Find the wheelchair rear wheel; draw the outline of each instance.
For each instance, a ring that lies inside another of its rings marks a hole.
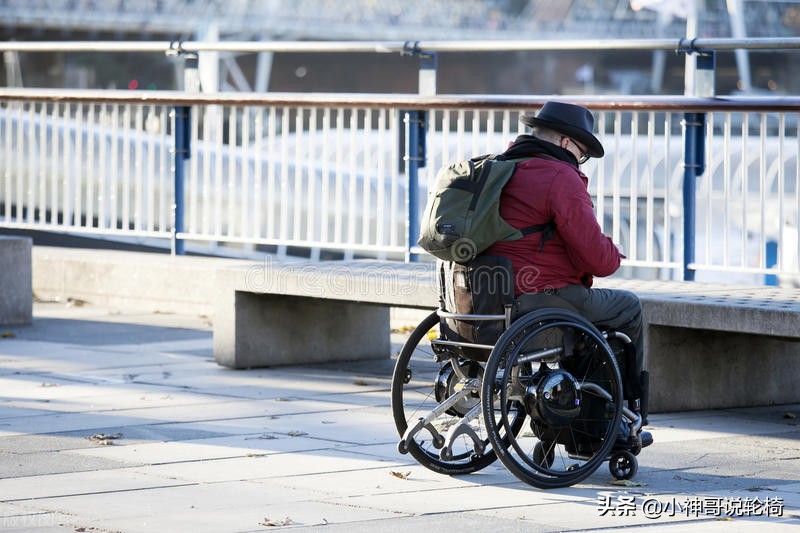
[[[602,334],[590,323],[575,313],[558,309],[542,309],[521,317],[503,334],[495,346],[486,365],[481,396],[483,415],[489,439],[505,467],[519,479],[535,487],[545,489],[569,486],[581,481],[593,473],[610,455],[622,417],[623,407],[622,382],[615,358]],[[512,421],[517,421],[520,409],[529,416],[530,430],[517,433],[510,430]],[[509,444],[496,447],[506,435],[512,435]]]
[[[482,419],[479,396],[483,370],[483,364],[453,356],[442,350],[436,354],[430,340],[439,338],[439,317],[434,311],[418,325],[404,345],[397,359],[392,380],[391,398],[394,421],[401,439],[397,447],[401,453],[410,453],[419,463],[433,471],[449,475],[467,474],[480,470],[496,460],[496,455],[490,445]],[[511,409],[507,413],[507,422],[512,431],[519,431],[525,417]]]

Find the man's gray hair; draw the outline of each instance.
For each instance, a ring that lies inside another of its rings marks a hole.
[[[551,142],[555,144],[559,144],[561,139],[565,135],[552,129],[536,125],[532,130],[532,135],[543,140]]]

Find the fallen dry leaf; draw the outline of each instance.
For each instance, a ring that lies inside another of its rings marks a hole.
[[[291,518],[287,517],[281,520],[273,520],[266,517],[259,523],[259,525],[271,527],[278,527],[290,525],[296,524]]]
[[[371,385],[367,381],[359,379],[357,379],[353,381],[353,385],[360,386],[367,386]]]
[[[122,437],[122,433],[116,433],[112,435],[105,434],[101,433],[97,434],[96,434],[89,437],[91,439],[117,439]]]
[[[0,334],[0,338],[14,338],[15,336],[14,332],[6,331],[1,333]]]
[[[270,434],[262,434],[262,435],[250,437],[245,437],[244,440],[251,440],[255,439],[272,440],[279,438],[275,436]]]
[[[796,417],[796,415],[794,413],[790,412],[785,412],[783,416],[784,419],[795,419]]]
[[[409,478],[411,471],[403,473],[395,471],[390,471],[390,474],[395,477],[402,479],[408,479],[408,476]]]
[[[610,482],[611,485],[630,487],[638,487],[647,486],[647,484],[643,482],[639,482],[623,479],[619,480],[615,479]]]
[[[293,437],[309,435],[306,432],[295,430],[288,432],[288,435]]]
[[[98,433],[87,438],[98,445],[114,445],[113,441],[122,437],[122,433],[118,433],[111,435],[104,434],[102,433]]]

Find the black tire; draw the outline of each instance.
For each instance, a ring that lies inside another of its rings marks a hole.
[[[509,434],[513,435],[507,445],[494,448],[506,468],[519,479],[535,487],[545,489],[565,487],[580,482],[593,473],[609,456],[622,415],[623,400],[621,379],[615,358],[603,336],[593,325],[575,313],[559,309],[542,309],[521,317],[503,334],[492,352],[486,365],[481,396],[483,415],[490,442],[495,443]],[[520,434],[511,432],[508,406],[516,403],[523,406],[531,421],[531,431]],[[566,398],[544,393],[538,388],[552,379],[557,377],[559,394],[571,394],[571,404],[565,403],[568,408],[558,412],[559,403]],[[542,354],[549,354],[545,361],[533,360]],[[543,452],[546,444],[549,451],[546,457]]]
[[[616,452],[615,451],[609,459],[609,471],[614,479],[619,480],[628,480],[634,477],[638,470],[638,461],[633,453],[626,450]]]
[[[491,448],[480,416],[470,423],[471,428],[479,435],[485,448],[482,454],[475,454],[472,440],[464,436],[456,438],[452,450],[445,450],[444,459],[440,457],[442,442],[436,442],[429,431],[424,429],[405,442],[402,439],[410,424],[416,424],[419,419],[425,417],[440,402],[436,400],[435,385],[437,377],[451,365],[450,359],[437,363],[428,338],[429,331],[435,330],[438,337],[438,317],[435,311],[424,319],[410,335],[397,358],[393,374],[391,392],[392,411],[396,427],[401,439],[398,449],[403,453],[408,452],[422,465],[435,472],[450,475],[458,475],[472,473],[484,468],[496,460],[496,455]],[[458,421],[467,408],[478,405],[478,397],[465,400],[466,405],[456,410],[450,409],[431,422],[437,429],[442,428],[441,435],[447,433],[444,429]],[[521,416],[512,424],[518,431],[522,424]]]

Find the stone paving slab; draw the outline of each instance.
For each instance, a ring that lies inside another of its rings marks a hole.
[[[52,498],[89,498],[93,495],[102,493],[143,491],[153,487],[180,486],[188,485],[185,481],[155,478],[129,468],[119,468],[111,470],[100,470],[62,473],[45,476],[28,476],[0,479],[0,491],[7,503],[18,504],[40,504]],[[41,483],[44,479],[48,480],[46,484]]]
[[[133,467],[135,471],[167,479],[175,479],[198,483],[213,483],[246,480],[264,480],[286,476],[306,475],[321,472],[347,472],[375,468],[378,463],[375,459],[365,459],[363,455],[351,452],[325,449],[311,449],[302,453],[255,455],[248,457],[237,457],[214,460],[156,464],[139,467]]]
[[[270,433],[227,435],[220,437],[201,438],[181,441],[145,441],[118,446],[101,446],[77,450],[73,453],[96,457],[121,460],[135,459],[142,464],[157,464],[195,462],[219,459],[226,459],[285,453],[291,453],[340,448],[345,449],[354,445],[301,437],[281,436]]]
[[[605,464],[579,486],[543,492],[519,482],[498,463],[470,476],[450,477],[433,473],[396,451],[397,438],[390,411],[391,360],[238,371],[218,367],[211,356],[211,330],[204,316],[110,313],[91,305],[70,308],[58,303],[37,303],[32,326],[6,329],[15,336],[0,338],[0,531],[51,532],[79,531],[132,532],[244,532],[284,530],[361,532],[422,530],[523,531],[671,531],[795,531],[800,529],[800,430],[800,405],[679,413],[654,413],[650,419],[656,443],[642,452],[636,486],[613,486]],[[675,508],[688,502],[762,502],[780,497],[782,515],[736,516],[731,520]],[[661,506],[658,517],[645,517],[645,505]],[[103,445],[89,437],[98,433],[115,436]],[[395,333],[392,345],[398,349],[403,337]]]

